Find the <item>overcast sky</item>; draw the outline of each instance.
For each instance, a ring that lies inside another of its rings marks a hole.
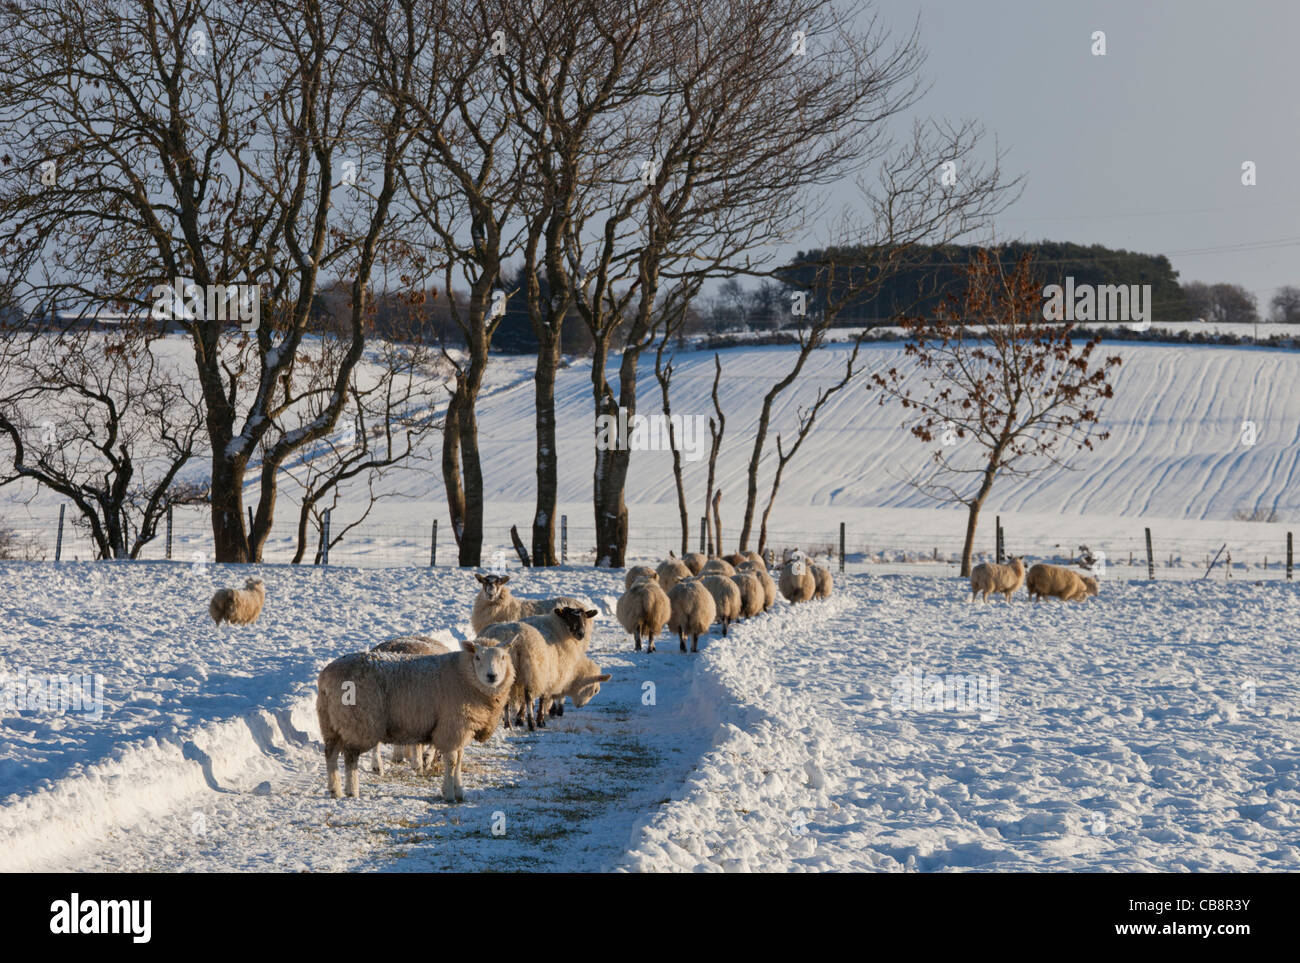
[[[876,10],[895,35],[906,34],[919,14],[921,42],[928,54],[923,73],[933,86],[920,105],[921,115],[979,119],[1007,152],[1006,170],[1027,175],[1023,196],[997,221],[998,240],[1049,238],[1168,254],[1182,281],[1235,282],[1256,293],[1263,314],[1275,287],[1300,281],[1300,0],[1147,0],[1060,2],[1053,0],[881,0]],[[1256,163],[1257,186],[1241,185],[1243,161]],[[1107,55],[1092,56],[1092,35],[1097,30],[1105,31]]]

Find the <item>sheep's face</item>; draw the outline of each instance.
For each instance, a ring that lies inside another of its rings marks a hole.
[[[264,583],[262,579],[258,578],[250,578],[246,580],[245,587],[246,589],[254,591],[264,590]]]
[[[485,575],[477,574],[475,576],[481,586],[481,595],[485,601],[495,601],[503,595],[505,585],[509,580],[510,576]]]
[[[610,673],[589,675],[581,679],[576,689],[570,692],[575,707],[580,708],[586,705],[600,690],[601,683],[608,681],[611,677]],[[594,671],[598,671],[598,667],[592,663],[589,668]]]
[[[481,685],[490,690],[499,690],[509,685],[512,680],[512,663],[508,648],[489,645],[484,639],[474,643],[467,640],[462,643],[465,650],[472,653],[475,673]]]
[[[564,606],[555,608],[554,613],[564,624],[569,632],[575,639],[580,641],[586,638],[588,621],[595,618],[599,612],[595,610],[584,610],[580,608]]]
[[[1084,577],[1083,580],[1087,590],[1088,595],[1095,596],[1099,594],[1099,583],[1094,577]]]

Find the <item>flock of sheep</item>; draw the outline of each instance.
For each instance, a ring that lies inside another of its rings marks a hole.
[[[1099,584],[1094,577],[1081,575],[1070,569],[1044,563],[1035,564],[1026,572],[1023,557],[1011,556],[1006,564],[980,563],[973,568],[970,575],[971,603],[978,595],[985,603],[991,593],[1002,594],[1009,603],[1014,593],[1025,584],[1030,598],[1036,600],[1046,597],[1054,597],[1066,601],[1080,601],[1099,594]]]

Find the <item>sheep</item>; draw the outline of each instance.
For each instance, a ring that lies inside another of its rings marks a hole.
[[[1070,569],[1038,562],[1028,570],[1025,582],[1029,597],[1036,600],[1049,596],[1058,598],[1064,601],[1080,601],[1098,593],[1099,587],[1095,579],[1083,576]]]
[[[691,638],[691,652],[697,652],[698,635],[708,632],[709,628],[716,619],[716,607],[713,597],[705,586],[697,580],[678,582],[668,593],[670,608],[669,629],[679,635],[681,653],[687,651],[685,639],[688,634]]]
[[[481,586],[480,592],[475,598],[471,615],[471,627],[476,635],[481,635],[487,626],[498,623],[515,621],[549,612],[557,606],[568,605],[579,606],[580,602],[567,597],[536,599],[515,598],[506,586],[510,579],[509,575],[482,574],[474,573]]]
[[[750,618],[764,611],[765,594],[763,586],[757,574],[752,571],[740,571],[731,578],[739,590],[741,601],[741,609],[740,618]]]
[[[1009,604],[1013,594],[1024,583],[1026,575],[1023,557],[1010,556],[1007,564],[981,563],[975,566],[970,573],[971,597],[970,601],[973,602],[977,594],[981,594],[982,600],[986,601],[991,592],[1001,593]]]
[[[698,575],[707,561],[707,556],[702,553],[688,553],[682,557],[682,561],[687,567],[692,575]]]
[[[764,568],[766,567],[766,563],[762,555],[755,551],[749,551],[744,553],[747,561]],[[738,571],[739,569],[739,565],[737,565]]]
[[[657,580],[658,576],[656,571],[648,566],[633,566],[626,571],[625,578],[625,589],[629,588],[636,582],[643,579],[652,579]]]
[[[680,559],[670,558],[659,564],[657,571],[660,587],[666,592],[670,591],[679,580],[692,577],[692,572]]]
[[[371,651],[408,655],[431,655],[448,653],[453,650],[444,643],[426,636],[402,636],[378,644],[372,647]],[[420,774],[431,770],[437,755],[432,746],[403,744],[394,747],[394,761],[409,761],[413,769]],[[372,770],[381,777],[385,774],[382,751],[382,745],[377,745],[373,751]]]
[[[744,561],[750,560],[748,554],[743,552],[738,552],[722,556],[723,559],[734,567]]]
[[[641,651],[643,635],[646,639],[648,652],[654,652],[656,639],[669,619],[671,609],[668,597],[655,579],[647,579],[629,587],[617,603],[616,615],[620,624],[634,636],[635,651]]]
[[[215,624],[225,621],[233,625],[247,625],[255,621],[259,616],[265,601],[265,585],[260,578],[250,577],[246,581],[243,589],[222,588],[215,593],[210,602],[209,613]]]
[[[727,636],[730,623],[741,616],[742,600],[739,587],[732,580],[732,576],[703,573],[696,579],[707,589],[714,599],[716,620],[721,623],[723,637]]]
[[[530,730],[545,726],[543,706],[533,713],[533,698],[549,702],[549,698],[560,693],[553,687],[568,677],[560,671],[563,667],[557,658],[571,664],[585,654],[591,638],[590,623],[599,612],[571,606],[561,606],[544,616],[535,616],[518,622],[493,624],[484,630],[484,639],[510,643],[517,635],[521,639],[512,651],[516,672],[516,683],[509,699],[509,711],[515,715],[515,725],[526,723]],[[536,647],[546,645],[553,651],[543,652]]]
[[[757,569],[754,574],[758,576],[763,589],[764,597],[763,611],[768,611],[775,602],[778,591],[776,582],[771,576],[766,567]]]
[[[829,597],[832,591],[833,581],[830,570],[823,566],[811,563],[810,568],[814,578],[815,585],[814,598],[823,599]]]
[[[584,656],[576,661],[571,674],[571,678],[566,686],[554,695],[558,700],[567,697],[573,700],[575,708],[581,708],[587,704],[599,693],[601,684],[610,680],[611,674],[601,672],[600,667],[588,657]]]
[[[343,753],[347,777],[347,795],[359,797],[358,758],[381,742],[416,744],[431,743],[444,759],[442,795],[447,803],[464,800],[462,777],[463,750],[472,738],[483,743],[493,734],[514,681],[514,667],[509,648],[491,646],[486,640],[463,640],[460,651],[438,655],[408,656],[383,652],[362,652],[344,656],[324,666],[318,678],[317,713],[326,758],[328,790],[335,799],[343,796],[338,773],[338,755]]]
[[[712,574],[723,575],[729,577],[735,574],[736,568],[726,559],[718,557],[714,557],[709,559],[702,568],[700,574],[705,575]]]
[[[779,579],[779,588],[782,595],[792,604],[811,600],[814,596],[816,589],[815,577],[810,570],[810,563],[799,553],[788,559],[782,566]]]

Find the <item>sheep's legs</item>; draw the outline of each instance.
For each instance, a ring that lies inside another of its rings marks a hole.
[[[679,632],[679,636],[680,650],[681,653],[686,653],[687,650],[684,633]]]
[[[463,749],[460,749],[455,752],[454,775],[454,790],[456,801],[464,801],[464,793],[462,777]]]
[[[460,751],[453,751],[444,755],[444,771],[442,785],[442,794],[444,801],[451,803],[456,802],[455,788],[456,772]]]
[[[377,744],[374,748],[373,752],[372,769],[374,773],[381,777],[385,774],[382,750],[382,744]]]
[[[634,631],[635,651],[640,652],[642,648],[642,644],[640,635],[639,630]]]
[[[698,639],[698,635],[692,633],[692,638],[691,653],[698,653],[697,643]]]
[[[537,699],[536,709],[535,713],[536,723],[539,728],[545,728],[549,705],[549,697],[545,695],[540,695]]]
[[[340,743],[336,740],[327,739],[325,745],[325,751],[327,770],[327,781],[329,792],[333,798],[341,798],[342,792],[338,770],[338,758],[340,750]]]
[[[533,710],[533,697],[531,692],[525,688],[524,693],[524,708],[523,710],[528,730],[533,731],[541,722],[534,719]]]
[[[722,624],[722,634],[725,638],[728,634],[728,621],[725,617],[721,620]]]
[[[346,786],[347,794],[355,798],[359,798],[359,782],[358,765],[361,752],[355,749],[348,748],[343,751],[346,772]]]

